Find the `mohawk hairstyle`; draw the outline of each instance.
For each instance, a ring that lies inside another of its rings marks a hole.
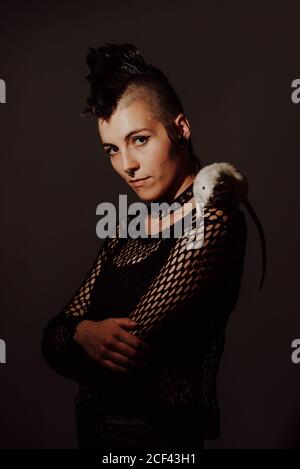
[[[133,99],[142,95],[152,113],[165,127],[171,141],[176,146],[186,143],[196,171],[201,168],[201,163],[194,154],[191,139],[187,142],[180,139],[174,121],[179,113],[184,113],[183,107],[177,94],[162,71],[152,65],[146,63],[138,48],[131,44],[107,44],[96,49],[90,47],[86,56],[86,61],[90,71],[86,78],[90,84],[91,92],[86,101],[87,106],[80,115],[84,117],[97,117],[108,121],[114,112],[121,98]]]

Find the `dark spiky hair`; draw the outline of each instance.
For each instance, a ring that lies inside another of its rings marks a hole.
[[[179,113],[184,113],[183,107],[175,91],[162,71],[152,65],[146,63],[138,48],[131,44],[107,44],[96,49],[90,47],[85,60],[91,72],[86,77],[90,85],[91,93],[87,100],[87,106],[83,111],[81,115],[85,117],[97,117],[108,121],[114,112],[121,98],[142,93],[153,114],[165,127],[170,139],[176,146],[182,143],[175,125],[174,120]],[[187,143],[196,168],[200,168],[200,163],[193,151],[191,140]]]

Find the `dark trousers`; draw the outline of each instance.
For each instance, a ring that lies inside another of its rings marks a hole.
[[[77,441],[78,448],[123,449],[121,448],[162,449],[203,449],[203,441],[195,429],[186,424],[184,426],[180,422],[156,421],[155,417],[150,422],[148,418],[111,411],[103,408],[96,407],[86,402],[76,407]]]

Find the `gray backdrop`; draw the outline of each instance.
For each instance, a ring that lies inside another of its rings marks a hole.
[[[233,9],[204,7],[204,2],[195,1],[149,2],[98,1],[81,2],[2,2],[0,8],[0,77],[7,83],[7,104],[0,104],[0,146],[2,170],[1,217],[1,256],[2,282],[0,336],[7,343],[7,363],[0,365],[1,394],[0,403],[0,447],[5,448],[75,447],[73,403],[76,384],[57,375],[45,364],[39,351],[42,329],[50,317],[56,315],[79,285],[95,256],[101,242],[96,236],[96,205],[103,201],[117,202],[119,193],[128,193],[130,201],[136,200],[134,193],[113,171],[108,158],[101,149],[95,120],[89,121],[79,117],[88,93],[85,58],[88,46],[97,47],[107,42],[132,42],[139,47],[148,61],[162,68],[180,95],[191,122],[195,149],[204,164],[220,161],[230,161],[249,178],[249,197],[265,228],[268,250],[268,268],[264,291],[258,289],[261,270],[260,245],[257,231],[247,213],[248,241],[240,298],[229,323],[226,346],[218,381],[222,421],[222,436],[206,445],[212,448],[290,448],[300,446],[300,366],[291,362],[291,341],[300,337],[298,274],[299,253],[298,246],[299,128],[300,106],[291,101],[291,81],[300,77],[299,54],[299,7],[285,3],[285,11],[268,8],[251,10],[245,3]]]

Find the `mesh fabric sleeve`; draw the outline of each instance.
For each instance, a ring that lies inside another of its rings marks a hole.
[[[191,310],[190,316],[182,316],[182,320],[190,318],[196,319],[199,325],[205,321],[221,321],[226,309],[232,307],[236,299],[241,279],[247,233],[247,229],[243,212],[237,207],[224,208],[210,207],[205,209],[201,222],[191,226],[185,235],[177,239],[169,254],[165,263],[139,301],[134,309],[130,312],[129,317],[139,323],[131,332],[146,340],[165,320],[179,316]],[[197,296],[201,305],[196,311],[192,311]],[[220,308],[215,307],[218,303]]]
[[[109,254],[118,238],[111,238],[107,237],[104,241],[96,258],[85,277],[83,281],[73,296],[57,315],[50,319],[43,331],[41,346],[42,355],[50,367],[54,369],[58,374],[72,379],[79,383],[86,378],[97,365],[84,351],[78,343],[74,339],[74,335],[75,329],[79,322],[84,320],[90,304],[90,300],[96,278],[100,276],[106,263],[109,259]]]

